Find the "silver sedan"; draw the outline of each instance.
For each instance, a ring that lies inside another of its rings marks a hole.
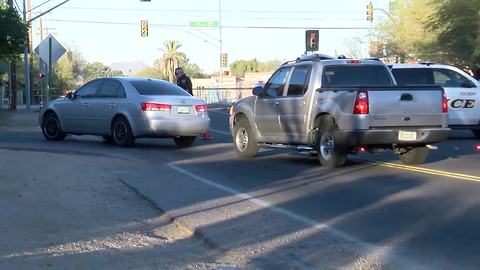
[[[77,90],[49,103],[42,107],[39,117],[39,121],[43,134],[47,140],[63,140],[67,134],[81,134],[100,135],[106,140],[118,145],[127,147],[132,145],[137,137],[173,138],[178,147],[190,147],[197,136],[208,131],[210,121],[207,110],[207,106],[204,100],[193,97],[181,88],[169,82],[155,79],[120,77],[101,78],[90,81]]]

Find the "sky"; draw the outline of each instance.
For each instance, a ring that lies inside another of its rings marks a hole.
[[[155,0],[144,2],[137,0],[71,0],[43,17],[43,27],[48,27],[51,34],[66,48],[75,47],[88,62],[101,62],[107,65],[117,62],[142,61],[151,66],[163,53],[163,42],[167,40],[178,40],[181,44],[180,51],[185,53],[192,63],[196,63],[206,72],[218,71],[220,58],[220,27],[191,27],[190,22],[218,22],[221,26],[222,51],[228,54],[228,61],[256,59],[263,61],[278,59],[283,60],[295,59],[305,52],[305,29],[319,29],[319,52],[326,54],[347,54],[348,48],[347,43],[355,38],[361,38],[364,57],[368,56],[368,29],[324,29],[334,27],[357,28],[371,28],[386,16],[375,10],[373,24],[366,20],[366,5],[370,2],[363,0],[297,0],[293,1],[267,0],[179,0],[175,1]],[[46,11],[64,0],[31,0],[32,13]],[[34,48],[40,43],[39,18],[33,22],[33,44]],[[149,37],[140,37],[140,20],[149,20]],[[387,9],[389,0],[375,0],[371,2],[375,8]],[[20,6],[22,0],[16,0]]]

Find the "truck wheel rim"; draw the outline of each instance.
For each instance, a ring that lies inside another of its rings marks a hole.
[[[114,136],[117,141],[123,141],[128,131],[127,130],[126,124],[122,121],[121,121],[117,123],[114,130]]]
[[[239,150],[241,151],[245,151],[248,145],[248,139],[249,141],[248,134],[248,133],[245,128],[239,128],[236,135],[236,144]]]
[[[53,137],[57,134],[59,129],[59,125],[58,121],[54,118],[52,117],[53,118],[48,118],[45,123],[45,131],[48,136]]]
[[[326,134],[322,136],[320,144],[320,153],[322,157],[326,160],[330,160],[332,157],[335,146],[335,144],[333,136],[329,134]]]

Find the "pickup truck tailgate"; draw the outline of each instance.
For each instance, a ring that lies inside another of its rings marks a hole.
[[[442,111],[443,90],[440,88],[434,88],[416,89],[417,87],[407,88],[409,87],[400,87],[390,90],[373,89],[368,91],[370,118],[370,128],[381,127],[400,127],[404,126],[413,127],[440,127],[444,124],[445,115]]]

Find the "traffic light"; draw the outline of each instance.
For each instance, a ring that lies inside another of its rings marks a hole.
[[[365,7],[367,7],[367,11],[366,13],[367,17],[367,21],[368,21],[372,22],[373,20],[373,6],[371,2]]]
[[[144,37],[148,37],[148,20],[141,20],[141,36]]]
[[[306,33],[306,51],[318,51],[318,43],[319,31],[317,30],[307,30]]]
[[[228,54],[226,53],[222,53],[220,57],[220,63],[221,67],[227,67],[228,65]]]

